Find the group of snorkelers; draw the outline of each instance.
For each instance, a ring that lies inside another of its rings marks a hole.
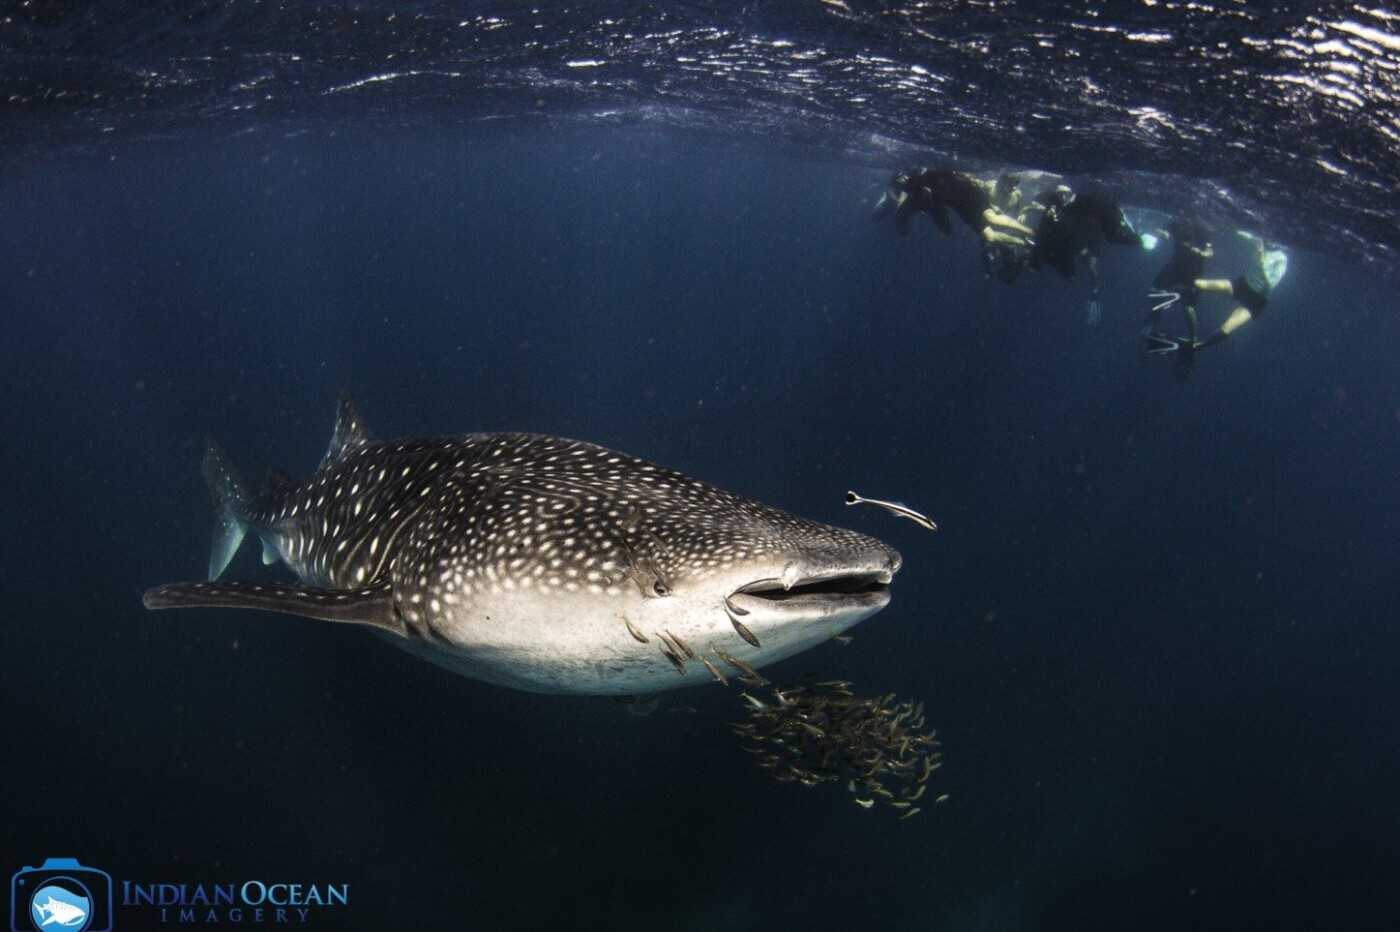
[[[875,207],[875,219],[893,214],[896,230],[903,236],[915,215],[926,212],[945,235],[951,232],[950,211],[979,235],[985,273],[1009,284],[1024,272],[1049,267],[1068,279],[1082,265],[1090,280],[1089,324],[1098,324],[1100,314],[1097,259],[1105,243],[1152,251],[1163,238],[1171,241],[1172,255],[1152,282],[1147,320],[1143,330],[1151,354],[1177,356],[1179,374],[1186,374],[1197,350],[1216,344],[1262,313],[1270,294],[1286,272],[1286,253],[1243,230],[1239,234],[1250,242],[1253,260],[1245,274],[1232,279],[1205,278],[1205,265],[1214,254],[1206,228],[1195,220],[1175,219],[1154,233],[1138,233],[1115,200],[1101,193],[1074,190],[1063,184],[1052,185],[1027,199],[1020,178],[1004,174],[991,180],[948,169],[909,168],[894,174]],[[1223,324],[1203,340],[1198,338],[1197,299],[1202,294],[1222,294],[1237,304]],[[1159,330],[1164,311],[1180,306],[1189,329],[1186,337],[1171,336]]]

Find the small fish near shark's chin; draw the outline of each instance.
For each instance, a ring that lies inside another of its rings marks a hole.
[[[890,546],[863,534],[807,520],[625,454],[575,440],[519,433],[464,434],[379,442],[368,432],[350,396],[342,394],[334,438],[318,470],[301,483],[282,478],[256,493],[218,444],[208,443],[202,471],[215,497],[217,511],[209,582],[162,585],[145,593],[149,609],[204,607],[246,608],[369,627],[412,653],[466,676],[535,692],[601,695],[649,693],[707,682],[760,678],[756,669],[819,644],[884,608],[901,557]],[[283,562],[299,580],[294,583],[217,581],[246,535],[261,542],[264,562]]]
[[[756,649],[750,662],[758,666],[770,664],[825,642],[883,609],[890,601],[890,582],[898,566],[898,555],[893,555],[889,563],[890,569],[827,573],[820,576],[799,579],[786,585],[781,578],[760,579],[745,585],[725,598],[724,603],[731,622],[748,646]]]

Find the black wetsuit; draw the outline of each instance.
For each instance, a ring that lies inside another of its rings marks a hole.
[[[990,195],[969,176],[948,170],[920,169],[908,169],[895,175],[891,182],[891,187],[907,195],[895,214],[896,229],[901,233],[906,232],[910,221],[914,215],[920,212],[928,213],[941,231],[946,234],[951,233],[951,223],[947,213],[949,209],[974,230],[979,231],[985,226],[984,212],[991,207]]]
[[[1194,282],[1204,276],[1206,258],[1204,254],[1209,248],[1206,232],[1199,224],[1192,221],[1174,221],[1168,228],[1173,243],[1173,252],[1168,262],[1157,274],[1152,283],[1153,288],[1160,291],[1179,290],[1185,293],[1194,292]]]
[[[1267,303],[1268,295],[1257,290],[1243,276],[1232,279],[1232,296],[1250,313],[1253,318],[1258,318],[1262,313]]]
[[[1140,237],[1129,222],[1116,201],[1104,195],[1091,192],[1085,192],[1076,195],[1066,209],[1070,215],[1084,218],[1093,222],[1099,227],[1108,242],[1136,247],[1141,245]]]
[[[984,213],[992,207],[990,194],[970,176],[952,171],[934,172],[936,185],[935,192],[942,204],[952,211],[970,228],[980,232],[986,224]]]
[[[1102,234],[1092,222],[1068,212],[1066,205],[1056,200],[1046,209],[1038,225],[1034,244],[1028,260],[1029,267],[1035,270],[1047,265],[1066,278],[1074,276],[1077,257],[1082,253],[1096,254],[1102,242]]]
[[[1056,193],[1041,219],[1029,263],[1032,270],[1047,265],[1065,277],[1073,277],[1076,257],[1097,255],[1104,241],[1125,245],[1141,246],[1140,239],[1116,203],[1109,198],[1091,192],[1067,196]]]
[[[892,189],[905,195],[895,212],[895,223],[897,231],[902,235],[906,233],[910,222],[916,214],[922,212],[930,214],[937,226],[946,234],[950,229],[949,219],[934,194],[931,176],[936,173],[924,168],[913,168],[895,174],[889,183]]]

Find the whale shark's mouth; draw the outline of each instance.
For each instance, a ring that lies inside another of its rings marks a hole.
[[[805,603],[866,603],[888,600],[891,575],[889,571],[841,573],[795,580],[776,578],[758,580],[740,587],[734,594],[776,603],[796,606]]]

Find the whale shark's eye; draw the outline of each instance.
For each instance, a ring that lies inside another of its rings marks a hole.
[[[653,585],[653,590],[657,595],[662,597],[670,595],[670,588],[664,582],[657,578]]]

